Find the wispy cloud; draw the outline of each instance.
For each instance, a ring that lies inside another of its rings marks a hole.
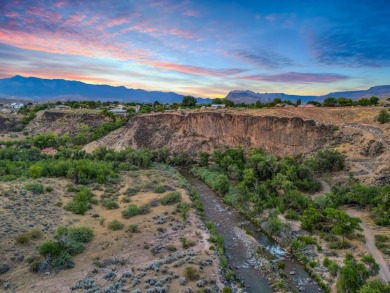
[[[270,50],[259,49],[255,50],[248,50],[242,49],[236,50],[227,53],[239,58],[252,65],[262,68],[268,68],[266,69],[275,68],[279,68],[293,65],[293,61],[288,58],[281,56],[275,52]]]
[[[242,77],[242,79],[257,81],[263,81],[283,83],[296,83],[301,84],[324,83],[330,83],[350,79],[350,77],[343,75],[331,73],[308,73],[290,72],[285,73],[267,75],[265,74],[250,75]]]

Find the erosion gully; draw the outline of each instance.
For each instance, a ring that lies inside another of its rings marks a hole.
[[[305,270],[303,266],[298,262],[296,258],[287,256],[285,251],[272,239],[264,233],[260,231],[258,227],[252,223],[246,220],[244,216],[234,209],[224,204],[215,192],[206,184],[187,171],[188,170],[178,170],[198,192],[204,207],[207,220],[215,223],[217,232],[223,236],[225,241],[225,253],[229,261],[229,265],[236,275],[244,284],[246,293],[266,293],[274,291],[270,284],[272,281],[272,277],[263,271],[255,264],[262,261],[260,255],[258,260],[254,260],[254,253],[248,259],[248,243],[254,242],[253,238],[257,241],[256,245],[258,244],[264,247],[267,251],[273,255],[276,261],[282,261],[286,264],[283,271],[286,276],[284,281],[287,285],[289,290],[293,291],[312,292],[324,292]],[[243,230],[246,232],[237,233]]]

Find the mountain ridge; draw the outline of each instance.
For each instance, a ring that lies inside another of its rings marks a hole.
[[[114,86],[102,84],[97,85],[85,83],[80,81],[76,81],[60,79],[45,79],[34,77],[25,77],[18,75],[8,78],[0,79],[0,98],[21,98],[33,100],[68,99],[78,100],[82,99],[103,100],[112,100],[128,102],[152,103],[155,101],[162,103],[168,103],[181,102],[184,96],[174,92],[148,91],[141,89],[134,89],[123,86]],[[198,103],[209,103],[212,99],[197,98]]]
[[[63,99],[81,100],[85,99],[109,101],[114,101],[146,103],[152,103],[155,101],[162,103],[173,103],[182,101],[183,95],[174,92],[148,91],[141,89],[128,88],[124,86],[114,86],[102,84],[96,85],[78,81],[59,79],[45,79],[34,77],[25,77],[17,75],[13,77],[0,79],[0,98],[17,98],[40,101],[44,100]],[[337,98],[341,97],[348,98],[355,100],[362,98],[368,98],[372,96],[376,96],[380,98],[385,98],[390,97],[390,85],[380,85],[371,87],[366,90],[361,90],[334,92],[324,95],[317,96],[313,95],[306,96],[302,95],[293,95],[282,93],[261,93],[248,90],[234,90],[229,92],[225,98],[231,100],[236,103],[244,103],[269,102],[277,98],[284,100],[289,100],[294,102],[299,99],[303,102],[307,102],[313,100],[321,102],[327,97],[331,96]],[[200,104],[210,103],[213,99],[197,97],[197,102]]]
[[[283,100],[289,100],[294,102],[299,99],[303,102],[307,102],[311,100],[322,102],[327,97],[341,98],[339,97],[349,98],[355,100],[362,98],[369,98],[372,96],[376,96],[380,98],[385,98],[390,97],[390,85],[381,85],[379,86],[373,86],[366,90],[345,91],[337,92],[330,92],[329,94],[317,96],[313,95],[309,96],[297,95],[293,95],[282,93],[257,93],[253,91],[247,90],[235,90],[231,91],[227,94],[225,98],[231,100],[236,103],[254,103],[258,101],[265,103],[265,102],[269,102],[276,98],[280,98]]]

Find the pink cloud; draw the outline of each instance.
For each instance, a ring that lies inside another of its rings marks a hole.
[[[10,11],[12,12],[6,12],[3,14],[7,17],[13,18],[14,17],[18,17],[19,15],[19,13],[14,11]]]
[[[190,9],[183,12],[184,17],[185,16],[194,17],[199,17],[200,15],[201,14],[197,11],[192,9]]]
[[[203,75],[213,76],[218,77],[230,76],[238,74],[243,72],[246,70],[236,68],[226,69],[218,69],[201,67],[188,65],[185,65],[178,63],[159,61],[148,61],[143,63],[147,65],[164,69],[172,70],[188,74]]]

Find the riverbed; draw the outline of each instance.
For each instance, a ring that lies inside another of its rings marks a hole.
[[[293,257],[289,257],[287,253],[272,239],[264,233],[255,225],[245,219],[246,218],[233,208],[224,204],[220,198],[208,185],[185,170],[180,170],[180,172],[197,191],[203,204],[207,220],[215,223],[217,232],[223,236],[225,241],[225,253],[229,261],[229,265],[236,275],[244,284],[246,293],[266,293],[275,291],[271,285],[275,279],[280,279],[278,271],[273,263],[277,261],[283,261],[285,265],[283,272],[285,276],[282,281],[291,291],[312,292],[324,292],[304,269],[304,267]],[[260,245],[272,256],[272,260],[265,258],[257,253],[257,249]]]

